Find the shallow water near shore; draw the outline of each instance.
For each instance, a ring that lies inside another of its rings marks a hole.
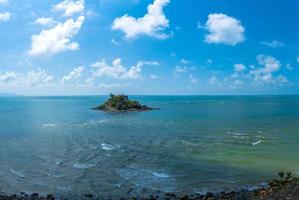
[[[0,186],[1,190],[8,193],[25,192],[53,193],[59,195],[70,195],[75,198],[89,193],[102,196],[140,196],[162,192],[195,193],[252,188],[272,178],[280,171],[299,172],[299,96],[130,96],[143,104],[160,109],[147,112],[117,113],[107,113],[90,109],[105,101],[107,97],[88,96],[90,97],[6,97],[0,98]]]

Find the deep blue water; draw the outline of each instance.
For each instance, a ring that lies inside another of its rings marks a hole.
[[[211,191],[229,190],[247,187],[251,188],[272,178],[280,171],[299,173],[299,96],[131,96],[145,105],[161,109],[148,112],[120,113],[107,113],[90,109],[105,101],[105,96],[92,96],[88,97],[0,97],[0,187],[5,193],[24,192],[54,193],[60,195],[70,195],[74,198],[87,193],[92,193],[100,197],[113,196],[144,196],[155,193],[164,192],[193,193]]]

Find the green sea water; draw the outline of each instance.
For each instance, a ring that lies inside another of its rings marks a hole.
[[[86,97],[0,97],[0,189],[6,193],[27,192],[51,193],[79,198],[84,194],[91,193],[99,197],[144,196],[166,192],[189,193],[204,193],[208,191],[216,191],[254,188],[274,177],[280,171],[299,173],[299,96],[130,96],[143,104],[161,109],[147,112],[121,113],[107,113],[90,109],[106,100],[107,96],[90,96]]]

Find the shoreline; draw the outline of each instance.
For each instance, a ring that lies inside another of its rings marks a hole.
[[[119,199],[123,200],[127,199],[134,200],[140,199],[149,200],[158,200],[160,199],[175,200],[179,199],[184,200],[259,200],[295,200],[299,199],[299,178],[294,176],[290,173],[286,174],[280,171],[279,175],[279,179],[274,179],[269,182],[267,187],[251,190],[245,190],[226,192],[222,192],[216,193],[208,192],[205,194],[186,194],[180,196],[174,193],[169,192],[159,196],[157,195],[148,195],[148,197],[127,197],[119,198],[107,197],[107,199]],[[51,194],[44,196],[40,195],[37,193],[27,194],[23,192],[19,194],[14,194],[10,195],[4,194],[0,192],[0,200],[64,200],[74,200],[73,198],[61,197],[63,196],[56,197]],[[94,194],[84,194],[77,199],[91,200],[106,199],[104,198],[97,198],[92,195]]]

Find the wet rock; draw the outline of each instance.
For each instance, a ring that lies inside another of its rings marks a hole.
[[[85,194],[83,195],[87,198],[93,198],[93,195],[91,194]]]
[[[55,197],[53,195],[49,194],[49,196],[48,194],[46,198],[48,199],[46,200],[55,200]]]
[[[31,197],[38,197],[40,195],[37,193],[33,193],[32,192]]]
[[[181,199],[182,200],[189,200],[189,196],[188,195],[184,195]]]

